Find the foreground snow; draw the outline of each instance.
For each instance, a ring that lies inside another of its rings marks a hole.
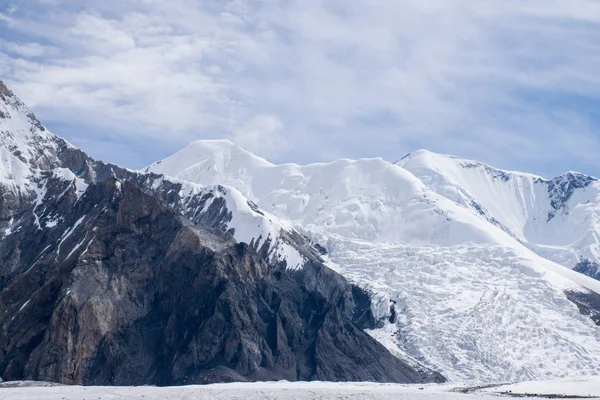
[[[483,393],[510,394],[514,396],[523,395],[530,395],[534,394],[544,396],[552,396],[556,395],[573,397],[577,396],[586,397],[600,397],[600,377],[596,376],[587,378],[572,378],[559,380],[524,382],[508,385],[502,385],[478,390],[479,393]]]
[[[14,387],[0,388],[0,397],[6,400],[40,399],[55,400],[96,399],[101,400],[124,399],[166,400],[187,399],[240,399],[249,400],[268,399],[272,400],[283,399],[295,399],[299,400],[310,399],[401,399],[424,400],[443,399],[447,400],[474,399],[498,399],[498,395],[536,395],[545,396],[585,397],[600,396],[600,376],[591,378],[550,381],[527,382],[511,385],[502,385],[486,388],[450,385],[405,385],[365,383],[291,382],[221,384],[202,386],[168,387],[164,388],[150,387],[91,387],[69,386],[48,386],[38,383],[19,383]]]

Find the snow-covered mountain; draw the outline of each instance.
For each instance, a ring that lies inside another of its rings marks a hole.
[[[164,385],[257,380],[304,380],[371,381],[408,383],[445,381],[443,376],[420,365],[406,364],[363,330],[376,327],[369,294],[324,265],[317,248],[289,222],[260,209],[233,187],[219,184],[202,185],[154,174],[131,171],[95,160],[48,131],[16,96],[0,82],[0,349],[0,380],[47,380],[70,384]]]
[[[197,141],[172,156],[148,167],[148,171],[206,185],[220,183],[233,186],[261,208],[284,220],[292,222],[297,230],[326,249],[329,266],[374,293],[373,308],[381,323],[371,334],[403,358],[415,360],[440,371],[452,379],[483,382],[524,380],[571,375],[600,373],[600,331],[588,317],[580,314],[572,300],[600,293],[600,282],[566,268],[531,251],[521,238],[490,217],[483,218],[477,206],[466,207],[444,192],[431,189],[429,183],[401,166],[379,159],[346,160],[302,166],[294,164],[275,165],[244,150],[227,141]],[[555,181],[555,190],[570,191]],[[563,213],[555,212],[549,219],[562,218]]]
[[[479,163],[420,151],[395,164],[381,159],[341,160],[313,165],[273,164],[225,140],[199,141],[139,172],[96,161],[47,130],[7,87],[0,83],[0,306],[0,373],[7,377],[56,377],[67,382],[130,382],[206,382],[206,366],[219,365],[219,379],[303,378],[411,381],[441,379],[432,369],[457,382],[500,382],[600,374],[600,305],[600,282],[570,269],[593,271],[597,266],[595,232],[598,180],[574,172],[550,181],[528,174],[500,171]],[[138,351],[146,337],[159,354]],[[390,352],[358,329],[363,328]],[[161,365],[164,354],[168,354],[170,365]],[[197,275],[200,263],[208,269]]]
[[[428,188],[458,204],[474,210],[487,220],[501,228],[537,253],[546,258],[600,279],[600,181],[596,178],[575,172],[570,172],[552,179],[546,179],[535,175],[497,169],[476,161],[462,159],[421,150],[408,155],[396,163],[418,177]]]

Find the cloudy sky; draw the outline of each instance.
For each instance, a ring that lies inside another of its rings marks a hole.
[[[86,0],[0,0],[0,75],[50,129],[96,157],[134,168],[142,167],[198,139],[227,138],[275,162],[307,162],[379,156],[392,161],[419,147],[476,159],[504,168],[530,171],[550,177],[571,169],[600,176],[600,2],[596,0],[326,0]]]

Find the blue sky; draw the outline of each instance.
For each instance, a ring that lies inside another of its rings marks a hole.
[[[305,163],[339,158],[380,157],[393,161],[419,148],[480,160],[499,167],[553,176],[572,169],[600,176],[600,2],[593,0],[428,0],[326,0],[235,0],[231,1],[153,0],[0,0],[0,75],[50,129],[96,157],[136,169],[168,155],[196,139],[227,138],[272,161]]]

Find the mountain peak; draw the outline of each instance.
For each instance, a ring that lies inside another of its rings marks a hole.
[[[217,154],[243,154],[259,159],[259,157],[239,146],[230,140],[226,139],[206,139],[200,140],[193,141],[180,151],[193,152],[199,155],[203,155],[207,153],[216,155]]]
[[[589,178],[593,180],[597,180],[597,178],[587,174],[575,171],[568,171],[562,176],[568,177],[572,177],[579,178],[577,177]]]
[[[63,149],[72,147],[69,143],[53,134],[46,129],[32,112],[4,82],[0,81],[0,182],[4,184],[21,186],[29,183],[30,178],[36,174],[35,170],[46,170],[54,168],[61,164],[58,154]]]
[[[243,154],[256,160],[260,160],[263,162],[269,162],[264,159],[247,150],[228,139],[203,139],[199,140],[193,141],[181,151],[186,150],[200,152],[209,152],[213,154],[231,153],[235,153],[238,155]]]
[[[20,123],[23,126],[18,126],[17,132],[22,134],[27,130],[30,134],[34,134],[38,132],[45,132],[46,128],[42,125],[33,112],[29,110],[25,104],[9,89],[4,82],[0,80],[0,120],[16,120],[20,119],[22,121],[13,121],[13,125]],[[7,128],[8,123],[4,122],[3,125]],[[3,129],[6,131],[12,131],[9,129]],[[15,128],[14,125],[10,128]]]
[[[441,171],[445,173],[451,170],[458,174],[460,170],[468,169],[479,168],[496,178],[501,178],[504,180],[510,179],[511,176],[517,176],[539,180],[546,181],[547,179],[534,174],[503,169],[495,167],[480,161],[460,157],[453,155],[437,153],[428,150],[422,149],[406,155],[394,163],[414,173],[418,169],[429,169],[435,171]]]
[[[14,94],[5,84],[1,79],[0,81],[0,98],[5,98],[12,97],[15,95]]]
[[[218,139],[214,140],[200,140],[194,141],[184,148],[172,155],[147,167],[145,170],[183,179],[188,179],[192,176],[200,171],[207,171],[213,174],[217,174],[226,170],[233,168],[237,170],[249,168],[259,165],[272,165],[269,162],[238,146],[229,140],[225,139]]]
[[[483,164],[477,161],[465,159],[449,154],[437,153],[427,149],[421,149],[414,151],[407,154],[393,164],[401,166],[406,163],[411,161],[418,160],[419,163],[427,163],[438,162],[441,160],[461,160],[466,162],[470,164]]]
[[[425,157],[433,155],[439,155],[427,149],[418,149],[418,150],[411,152],[408,153],[395,162],[394,164],[398,164],[402,162],[400,161],[406,160],[417,157]]]
[[[229,139],[205,139],[203,140],[197,140],[190,142],[191,143],[187,146],[210,146],[226,148],[230,148],[239,147]]]

